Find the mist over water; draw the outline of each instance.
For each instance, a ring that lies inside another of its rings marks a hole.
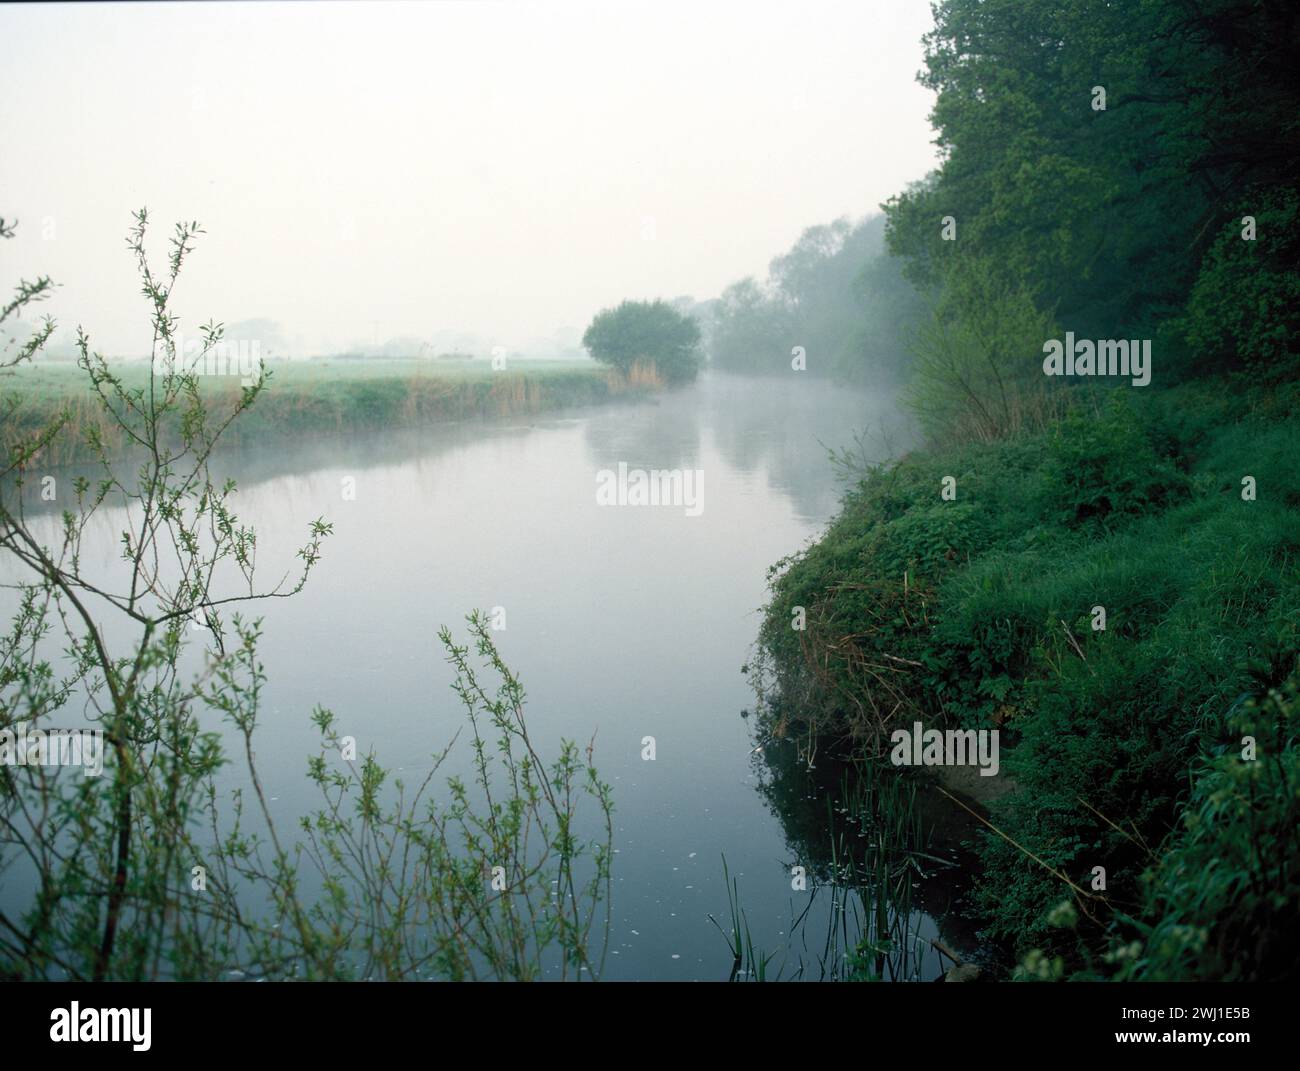
[[[302,594],[256,605],[265,627],[259,654],[269,674],[257,737],[257,761],[276,821],[288,829],[320,802],[304,771],[320,740],[308,717],[317,703],[336,712],[340,732],[410,783],[427,773],[433,756],[467,725],[437,633],[444,623],[462,640],[465,613],[501,607],[506,625],[493,639],[526,688],[529,731],[549,755],[561,737],[594,742],[596,763],[615,798],[613,918],[608,978],[725,979],[731,958],[707,916],[726,917],[725,855],[756,938],[778,948],[793,918],[789,851],[781,824],[757,792],[764,771],[743,712],[753,707],[754,693],[742,670],[757,635],[768,567],[815,536],[835,511],[841,490],[826,451],[861,441],[882,452],[907,447],[909,434],[893,398],[816,381],[711,376],[652,400],[500,424],[476,422],[221,454],[213,471],[239,473],[238,516],[258,531],[258,563],[267,580],[290,568],[309,521],[321,516],[335,525],[319,568]],[[703,509],[697,517],[675,506],[599,506],[595,474],[620,464],[646,470],[689,469],[703,473]],[[118,514],[100,517],[86,560],[87,572],[111,574],[116,567]],[[471,774],[466,736],[437,776]],[[188,661],[197,670],[206,636],[195,630]],[[646,736],[655,737],[655,761],[640,757]],[[342,497],[346,480],[355,481],[355,500]]]
[[[373,1055],[373,1032],[346,1023],[421,1022],[459,990],[363,986],[151,987],[146,1008],[97,1008],[141,981],[1137,981],[1143,986],[1017,986],[1017,1040],[1048,1044],[1256,1043],[1288,1021],[1253,987],[1202,1002],[1181,983],[1290,981],[1300,972],[1300,570],[1300,362],[1299,7],[1268,0],[799,0],[334,0],[0,5],[0,437],[0,980],[72,983],[7,990],[11,1042],[123,1044],[188,1054],[197,1036],[246,1060],[267,1034],[294,1052]],[[996,989],[889,986],[867,991],[875,1025],[943,1019],[952,1037],[995,1042],[1006,1013]],[[547,988],[492,992],[496,1046],[579,1048]]]
[[[714,376],[661,400],[500,427],[476,424],[339,445],[324,465],[305,450],[301,469],[244,487],[245,516],[283,545],[262,551],[275,560],[305,519],[324,514],[336,523],[323,566],[300,597],[269,607],[262,655],[274,670],[258,757],[286,818],[311,805],[300,772],[317,742],[306,715],[317,701],[333,709],[363,752],[373,743],[381,762],[413,778],[465,722],[436,633],[442,623],[457,628],[469,609],[503,607],[507,628],[495,634],[503,656],[527,687],[529,728],[536,740],[594,740],[597,764],[615,796],[613,923],[608,978],[724,978],[731,960],[707,916],[726,914],[721,854],[742,883],[751,924],[773,945],[790,924],[789,856],[779,824],[759,799],[748,726],[739,714],[754,702],[742,668],[756,636],[767,567],[814,536],[838,503],[838,490],[824,447],[847,443],[866,426],[901,432],[891,399],[806,381],[794,391],[783,381]],[[620,462],[642,469],[692,469],[704,472],[704,512],[693,518],[677,507],[598,507],[595,474]],[[464,739],[444,771],[469,773]],[[340,502],[340,480],[356,477],[357,501]],[[640,758],[645,736],[656,738],[657,759]]]

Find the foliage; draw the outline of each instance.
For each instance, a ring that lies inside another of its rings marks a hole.
[[[854,224],[845,218],[807,228],[789,251],[774,258],[764,282],[747,277],[726,288],[712,311],[711,358],[717,367],[733,371],[764,374],[789,374],[794,347],[803,348],[807,372],[854,381],[890,382],[903,377],[910,334],[922,314],[921,297],[902,276],[900,263],[884,254],[884,218],[876,214]]]
[[[603,310],[596,315],[584,334],[583,343],[593,358],[627,375],[640,362],[652,362],[660,376],[670,382],[688,381],[696,376],[699,366],[700,328],[693,318],[682,314],[664,301],[646,302],[625,301],[615,308]]]
[[[1042,345],[1056,332],[1050,316],[1039,312],[1028,289],[1007,283],[986,259],[956,256],[944,267],[943,278],[931,315],[922,324],[913,347],[915,362],[907,400],[933,442],[966,441],[986,442],[1027,431],[1041,431],[1058,410],[1048,392],[1041,369]]]
[[[1187,334],[1199,349],[1212,334],[1217,367],[1280,360],[1291,344],[1283,340],[1284,308],[1297,306],[1297,243],[1286,223],[1295,201],[1294,161],[1300,149],[1300,95],[1292,75],[1300,18],[1295,9],[1258,0],[1215,0],[1191,6],[1156,0],[1120,5],[1083,0],[945,0],[935,6],[935,29],[925,37],[926,65],[920,81],[938,94],[932,117],[943,159],[939,171],[887,203],[889,248],[906,257],[909,276],[929,286],[941,285],[950,260],[965,250],[979,250],[1013,288],[1021,285],[1079,337],[1151,337],[1192,299]],[[1240,217],[1251,212],[1267,220],[1258,249],[1240,241]],[[1156,357],[1162,372],[1172,371],[1179,354],[1168,334]],[[1233,307],[1227,323],[1216,331],[1214,310],[1219,303]],[[947,216],[956,221],[956,241],[944,241],[940,222]],[[1097,86],[1105,90],[1105,110],[1094,108]],[[1240,270],[1251,261],[1262,271]]]
[[[1005,772],[1017,790],[994,804],[977,891],[990,936],[1023,952],[1033,947],[1073,969],[1104,949],[1114,911],[1136,913],[1148,852],[1177,822],[1190,766],[1221,737],[1216,717],[1248,683],[1238,661],[1279,629],[1294,647],[1300,582],[1293,564],[1300,552],[1300,480],[1288,458],[1300,427],[1292,414],[1265,411],[1266,392],[1238,383],[1230,390],[1189,384],[1170,393],[1082,403],[1060,429],[1002,442],[916,454],[865,473],[824,538],[773,569],[771,601],[761,634],[770,682],[767,718],[781,734],[852,738],[861,752],[880,754],[882,733],[917,718],[930,725],[1001,729]],[[1106,866],[1106,902],[1083,900],[1079,934],[1065,937],[1046,923],[1047,910],[1074,884],[1085,887],[1094,864]],[[1252,502],[1242,500],[1239,476],[1249,471],[1268,492]],[[956,477],[956,500],[940,498],[943,475]],[[1106,630],[1093,630],[1092,607],[1105,605]],[[796,606],[806,608],[806,630],[791,628]],[[1167,458],[1187,458],[1186,474]]]
[[[1201,370],[1239,363],[1258,376],[1294,380],[1300,364],[1300,211],[1300,195],[1293,189],[1270,191],[1240,205],[1238,214],[1219,229],[1190,293],[1181,328]],[[1254,219],[1258,237],[1249,241],[1242,239],[1243,221],[1249,215]]]
[[[97,478],[71,477],[72,496],[57,523],[27,516],[22,492],[39,456],[71,431],[66,414],[11,442],[0,469],[0,545],[17,577],[12,625],[0,641],[0,785],[0,870],[20,912],[0,911],[0,977],[73,980],[210,979],[243,975],[271,978],[596,977],[603,958],[601,911],[609,892],[610,797],[587,756],[567,742],[549,765],[527,735],[521,685],[500,660],[481,617],[470,617],[478,662],[442,631],[474,740],[475,784],[451,780],[444,800],[429,788],[447,750],[412,794],[370,755],[352,757],[331,712],[315,712],[324,746],[307,771],[324,803],[292,843],[275,826],[258,773],[254,743],[265,677],[257,652],[261,626],[239,612],[263,599],[292,597],[316,567],[331,526],[321,518],[309,525],[294,568],[273,588],[257,583],[257,534],[235,514],[236,484],[213,482],[208,464],[223,433],[259,399],[267,383],[264,374],[238,392],[225,410],[213,405],[192,368],[174,360],[178,324],[169,304],[199,230],[195,223],[176,227],[165,270],[156,273],[144,250],[149,217],[142,209],[128,238],[151,314],[155,352],[171,356],[140,382],[130,382],[78,333],[79,365],[104,415],[141,457],[135,469],[115,461],[109,440],[90,424],[85,445],[96,458]],[[101,732],[106,752],[100,776],[71,766],[13,763],[16,741],[57,728]],[[86,536],[105,523],[120,525],[120,561],[105,575],[88,567]],[[211,644],[200,667],[186,654],[197,632]],[[222,338],[219,324],[203,328],[204,354]],[[22,285],[16,307],[39,298],[41,285]],[[305,893],[307,863],[315,866],[320,895]]]
[[[1102,405],[1094,409],[1077,407],[1051,429],[1043,473],[1044,492],[1063,522],[1071,527],[1090,524],[1108,527],[1121,514],[1131,517],[1162,510],[1187,495],[1188,482],[1171,461],[1158,456],[1133,411],[1128,392],[1122,389],[1111,392]]]
[[[1293,977],[1298,949],[1294,918],[1300,903],[1300,855],[1293,835],[1300,817],[1300,758],[1295,725],[1300,679],[1293,636],[1283,632],[1238,667],[1249,676],[1248,689],[1234,700],[1223,719],[1222,738],[1195,762],[1193,790],[1177,827],[1158,851],[1139,841],[1133,843],[1148,864],[1138,880],[1141,902],[1128,910],[1117,911],[1100,946],[1071,898],[1061,901],[1044,919],[1057,955],[1031,948],[1015,973],[1023,980],[1216,981],[1283,981]]]
[[[1254,676],[1255,694],[1236,703],[1227,721],[1227,739],[1204,765],[1173,842],[1146,875],[1142,913],[1127,929],[1138,931],[1133,943],[1123,933],[1114,937],[1108,960],[1118,966],[1114,976],[1123,980],[1189,980],[1280,981],[1293,977],[1300,947],[1295,921],[1300,904],[1300,854],[1294,833],[1300,825],[1300,747],[1296,721],[1300,713],[1300,671],[1295,668],[1294,648],[1284,644],[1269,658],[1258,658],[1248,667]],[[1258,749],[1254,758],[1243,757],[1243,744],[1249,737]]]

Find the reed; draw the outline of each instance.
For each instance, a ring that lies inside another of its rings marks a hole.
[[[735,981],[750,977],[757,981],[768,981],[768,967],[775,953],[762,954],[761,949],[756,951],[747,917],[740,903],[738,881],[730,875],[724,853],[722,857],[724,885],[727,889],[730,923],[729,930],[725,929],[711,913],[708,918],[724,937],[733,956],[733,963],[728,981]]]
[[[755,945],[736,881],[723,863],[730,921],[726,927],[710,914],[709,918],[725,939],[732,961],[730,980],[921,981],[931,960],[926,954],[931,944],[919,932],[923,916],[914,901],[914,882],[931,877],[936,868],[954,865],[927,850],[930,839],[917,804],[918,781],[872,763],[861,763],[842,772],[838,792],[826,794],[825,857],[807,868],[811,884],[805,901],[793,915],[783,949],[765,953]]]
[[[611,394],[643,394],[660,391],[665,385],[666,381],[653,360],[636,360],[624,371],[612,368],[606,374],[606,380]]]
[[[223,445],[247,446],[397,427],[417,427],[457,421],[511,419],[569,407],[600,404],[620,395],[643,395],[663,385],[652,367],[634,369],[625,382],[596,367],[542,365],[539,369],[398,371],[398,362],[372,374],[360,368],[305,369],[287,365],[270,366],[265,389],[227,430]],[[115,460],[125,456],[127,443],[118,422],[86,388],[80,369],[25,369],[0,383],[0,453],[14,455],[24,442],[58,428],[32,460],[52,467],[97,459],[96,443],[102,443]],[[210,377],[197,383],[203,402],[215,411],[232,412],[243,394],[239,379]],[[121,374],[124,382],[148,385],[148,365],[128,366]],[[180,441],[179,422],[164,429],[164,441]]]

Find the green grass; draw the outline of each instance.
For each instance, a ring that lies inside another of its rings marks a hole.
[[[989,936],[1019,956],[1033,949],[1076,970],[1100,956],[1118,930],[1149,908],[1145,879],[1177,832],[1198,770],[1232,740],[1228,712],[1255,685],[1248,666],[1265,651],[1281,651],[1294,665],[1300,609],[1300,467],[1294,463],[1300,428],[1293,387],[1270,393],[1238,381],[1190,385],[1161,393],[1080,396],[1076,413],[1038,436],[917,454],[864,474],[824,539],[776,568],[762,640],[776,685],[768,716],[853,741],[858,750],[878,755],[883,732],[916,716],[930,724],[1002,730],[1005,771],[1018,790],[991,805],[992,821],[1008,838],[987,834],[978,889]],[[1073,931],[1049,923],[1048,913],[1072,892],[1067,881],[1086,889]],[[1243,976],[1266,954],[1252,945],[1218,950]],[[1263,912],[1296,911],[1294,884],[1263,903]],[[1090,881],[1095,866],[1106,868],[1106,891],[1093,896]],[[790,629],[794,606],[807,607],[807,633]],[[956,476],[956,501],[939,497],[944,475]],[[1257,501],[1241,499],[1241,478],[1257,479]],[[1106,631],[1091,628],[1091,608],[1105,606]]]
[[[566,407],[598,404],[623,396],[639,396],[650,388],[639,384],[630,386],[591,361],[516,361],[496,372],[488,361],[388,360],[324,360],[268,362],[269,386],[244,416],[230,427],[223,442],[235,445],[464,420],[518,417]],[[63,465],[91,457],[86,437],[97,430],[116,452],[124,446],[91,393],[85,374],[74,363],[38,360],[0,379],[0,402],[5,408],[0,448],[10,446],[18,437],[34,434],[65,411],[68,419],[66,428],[48,448],[48,463]],[[240,389],[239,376],[199,376],[200,389],[216,409],[234,404]],[[146,387],[150,374],[148,361],[114,363],[113,368],[128,388]]]

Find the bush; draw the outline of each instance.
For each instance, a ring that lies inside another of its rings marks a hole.
[[[1294,189],[1277,189],[1238,206],[1203,260],[1180,323],[1190,349],[1199,354],[1201,368],[1244,368],[1254,375],[1275,380],[1295,377],[1300,365],[1300,274],[1293,268],[1300,254],[1297,226],[1300,221],[1300,199]],[[1243,240],[1242,218],[1254,217],[1258,234],[1254,240]]]
[[[1146,897],[1135,943],[1118,936],[1109,958],[1120,965],[1116,977],[1128,980],[1175,980],[1278,981],[1293,977],[1300,958],[1300,931],[1294,923],[1300,907],[1300,848],[1294,834],[1300,823],[1300,678],[1292,639],[1285,639],[1277,657],[1254,660],[1255,693],[1228,717],[1229,738],[1218,755],[1204,766],[1183,819],[1183,827],[1146,878]],[[1243,740],[1254,739],[1255,758],[1244,758]],[[1279,681],[1276,670],[1289,662],[1292,671]]]
[[[701,336],[699,326],[693,319],[678,312],[664,301],[646,302],[625,301],[613,309],[606,309],[597,314],[583,336],[583,344],[595,360],[608,364],[627,376],[638,362],[652,362],[660,376],[670,382],[689,381],[697,375],[700,363],[699,346]]]
[[[1064,524],[1109,527],[1117,520],[1165,508],[1186,494],[1187,482],[1171,463],[1161,459],[1148,441],[1123,389],[1111,392],[1096,414],[1078,406],[1055,428],[1049,440],[1048,455],[1043,474],[1043,488]]]
[[[22,500],[23,473],[42,451],[79,431],[62,416],[13,444],[0,473],[0,548],[18,605],[0,639],[0,869],[13,910],[0,915],[0,980],[214,980],[226,977],[336,979],[595,978],[604,962],[613,832],[609,788],[577,745],[564,740],[548,762],[526,732],[523,686],[499,657],[483,615],[469,616],[473,650],[440,631],[473,738],[472,782],[449,778],[442,794],[434,778],[451,745],[431,755],[431,769],[416,783],[396,782],[371,753],[359,755],[332,712],[315,710],[322,750],[309,759],[308,776],[322,800],[293,841],[277,827],[256,762],[255,743],[267,682],[258,651],[260,624],[239,615],[267,598],[296,595],[319,562],[332,527],[322,519],[309,523],[295,568],[270,590],[257,577],[257,535],[236,516],[235,481],[215,482],[209,465],[219,440],[264,395],[264,376],[232,396],[202,392],[196,373],[173,362],[133,384],[78,332],[79,363],[103,419],[142,447],[140,464],[115,463],[105,438],[88,431],[97,481],[74,475],[58,527],[29,519]],[[139,211],[130,238],[159,346],[175,355],[177,322],[168,304],[199,227],[178,225],[161,275],[146,255],[147,212]],[[78,570],[109,503],[125,505],[122,564],[89,583]],[[51,764],[14,761],[55,739],[50,729],[77,717],[95,736],[75,738],[91,777]],[[353,404],[378,411],[400,398],[400,383],[357,384]],[[201,667],[190,673],[182,660],[193,640],[191,622],[203,626],[208,646]],[[0,322],[42,292],[34,283],[0,313]],[[220,339],[220,325],[204,327],[204,356]],[[315,894],[303,889],[309,875],[320,882]]]
[[[1278,629],[1293,634],[1300,597],[1300,474],[1293,460],[1300,421],[1255,391],[1229,395],[1220,385],[1190,384],[1150,398],[1111,393],[1091,420],[1082,404],[1057,429],[1015,441],[916,454],[864,474],[822,540],[772,570],[772,598],[760,640],[770,662],[768,707],[783,727],[854,738],[858,750],[870,752],[891,720],[1003,730],[1004,768],[1017,790],[991,805],[991,820],[1012,842],[990,832],[981,845],[983,869],[975,892],[991,938],[1072,972],[1100,959],[1116,909],[1137,916],[1149,853],[1177,824],[1197,757],[1222,742],[1222,713],[1251,681],[1238,663]],[[1100,865],[1107,871],[1106,901],[1085,904],[1077,934],[1050,925],[1047,912]],[[1249,473],[1258,481],[1258,501],[1242,500],[1240,478]],[[938,497],[943,475],[956,476],[956,501]],[[1093,631],[1091,608],[1105,607],[1106,630]],[[790,627],[796,606],[807,608],[807,630]],[[1169,460],[1186,457],[1186,472]]]
[[[922,320],[913,346],[915,361],[907,402],[935,442],[990,442],[1011,435],[1042,431],[1056,411],[1058,392],[1049,390],[1041,369],[1042,344],[1056,333],[1052,317],[1039,311],[1029,290],[1008,284],[987,261],[972,257],[954,258],[945,269],[939,295],[930,317]]]

